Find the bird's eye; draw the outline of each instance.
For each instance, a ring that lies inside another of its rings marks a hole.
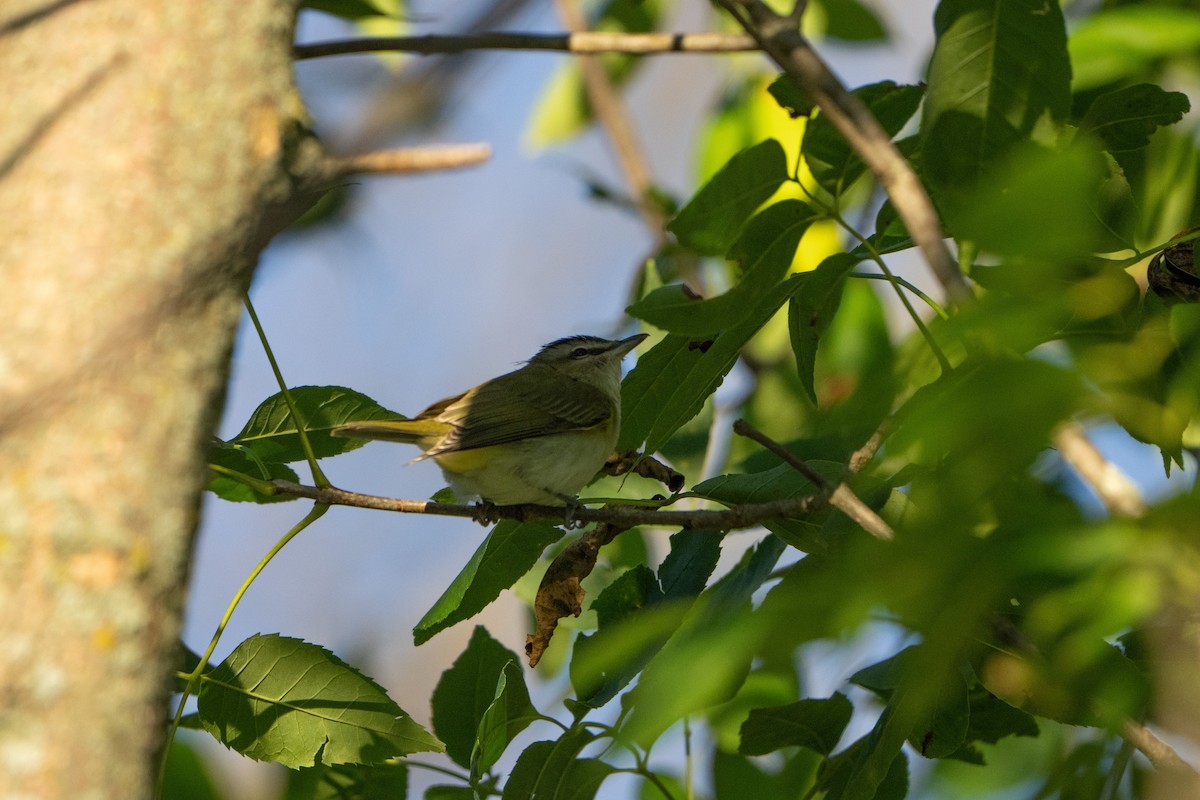
[[[570,357],[574,359],[579,359],[587,356],[589,352],[586,348],[578,347],[571,351]]]

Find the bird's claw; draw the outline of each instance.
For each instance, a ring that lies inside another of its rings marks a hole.
[[[486,500],[481,499],[474,504],[474,512],[472,516],[473,521],[485,527],[497,522],[500,518],[496,513],[496,504]]]
[[[586,522],[576,519],[575,517],[579,510],[584,507],[583,503],[576,497],[563,497],[565,509],[563,525],[566,530],[576,530],[586,526]]]

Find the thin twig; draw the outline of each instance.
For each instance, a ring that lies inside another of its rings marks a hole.
[[[293,50],[296,60],[331,56],[377,52],[406,52],[423,55],[436,54],[451,54],[483,50],[513,50],[589,54],[616,53],[635,55],[655,55],[689,53],[735,53],[758,50],[758,45],[751,36],[716,32],[688,33],[632,33],[589,31],[577,31],[568,33],[544,34],[512,32],[489,32],[470,35],[423,35],[419,36],[360,38],[296,45]]]
[[[328,179],[333,181],[354,174],[403,174],[461,168],[478,164],[488,160],[491,155],[491,146],[482,142],[469,144],[437,145],[378,151],[350,156],[327,158],[325,168]]]
[[[743,420],[738,420],[733,427],[733,431],[760,444],[803,475],[821,491],[821,497],[828,497],[828,503],[841,511],[872,535],[881,540],[889,541],[894,539],[894,530],[860,499],[844,482],[835,485],[792,454],[780,444],[767,436]]]
[[[571,510],[571,520],[580,523],[608,523],[619,526],[654,525],[687,529],[733,530],[752,527],[771,520],[802,517],[813,512],[825,504],[825,497],[815,495],[763,503],[740,505],[721,510],[665,511],[636,506],[610,505],[596,509],[583,507]],[[391,498],[358,493],[331,487],[321,488],[275,479],[272,484],[278,493],[312,499],[320,503],[389,511],[477,519],[484,512],[489,520],[512,519],[521,521],[538,520],[563,521],[567,511],[562,507],[536,505],[492,506],[482,512],[477,506]]]
[[[891,432],[893,425],[890,420],[885,420],[868,439],[865,443],[852,453],[848,461],[848,470],[852,473],[860,472],[874,457],[883,442]]]
[[[586,93],[594,114],[608,136],[627,183],[636,208],[657,244],[664,242],[666,218],[662,210],[651,198],[651,179],[646,157],[635,136],[633,127],[618,95],[614,90],[603,65],[594,55],[581,55],[577,57]],[[555,6],[562,22],[574,35],[586,32],[586,20],[575,0],[556,0]]]
[[[1060,426],[1053,435],[1053,441],[1061,456],[1097,494],[1110,514],[1135,518],[1144,515],[1146,507],[1139,489],[1121,469],[1106,459],[1094,444],[1087,437],[1081,426],[1077,422],[1070,421]]]
[[[1122,723],[1120,734],[1122,738],[1144,755],[1156,769],[1190,775],[1194,777],[1200,777],[1194,767],[1182,759],[1176,751],[1156,736],[1145,726],[1131,720],[1127,720]]]
[[[814,102],[871,170],[887,193],[949,299],[955,303],[967,300],[971,295],[969,287],[944,241],[940,221],[928,195],[912,168],[865,105],[847,90],[802,35],[793,20],[778,14],[760,0],[717,0],[730,13],[810,99]]]

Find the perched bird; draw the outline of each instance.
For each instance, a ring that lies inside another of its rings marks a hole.
[[[434,459],[453,489],[462,496],[477,496],[496,505],[531,503],[561,505],[571,503],[581,489],[596,476],[614,449],[620,425],[621,359],[648,336],[644,333],[614,341],[586,335],[567,337],[546,345],[523,366],[455,396],[438,401],[410,420],[351,422],[331,430],[334,436],[416,444],[425,452],[413,460]]]

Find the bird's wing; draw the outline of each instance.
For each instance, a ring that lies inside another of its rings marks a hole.
[[[519,371],[498,377],[466,393],[442,409],[436,419],[451,424],[452,430],[427,455],[484,447],[567,431],[589,429],[602,424],[614,416],[614,404],[597,388],[578,382],[552,369],[538,365],[529,365]]]

